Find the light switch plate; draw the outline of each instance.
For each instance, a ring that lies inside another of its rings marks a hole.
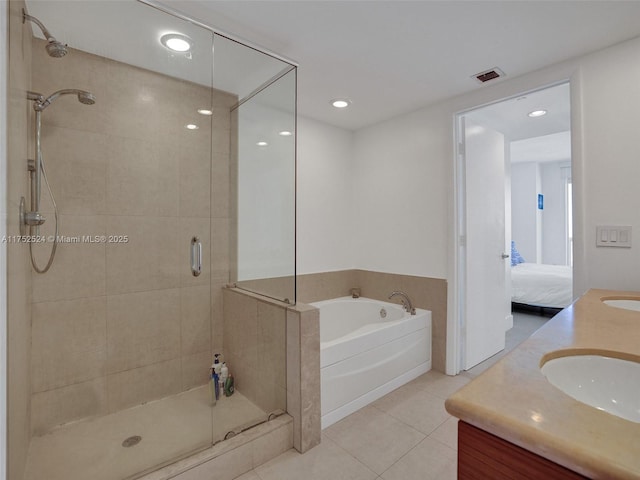
[[[619,226],[596,226],[596,246],[609,247],[614,247],[631,248],[632,242],[632,226]]]

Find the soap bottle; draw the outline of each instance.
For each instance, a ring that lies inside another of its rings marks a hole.
[[[218,399],[218,380],[216,377],[215,370],[212,364],[211,366],[211,370],[210,377],[211,375],[211,380],[209,384],[211,388],[211,405],[215,405]]]
[[[222,391],[219,383],[220,381],[221,365],[219,360],[220,354],[215,354],[214,357],[213,371],[212,380],[212,388],[214,392],[216,402]]]
[[[222,365],[221,369],[220,380],[223,386],[224,386],[228,377],[228,368],[225,362],[223,362]]]
[[[224,391],[225,396],[231,396],[234,392],[234,382],[233,375],[229,374],[229,375],[226,380],[225,384]]]

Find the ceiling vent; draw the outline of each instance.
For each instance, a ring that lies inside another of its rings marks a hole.
[[[499,69],[500,68],[495,67],[495,68],[473,75],[472,78],[475,78],[478,82],[483,83],[493,80],[497,78],[505,76],[504,72]]]

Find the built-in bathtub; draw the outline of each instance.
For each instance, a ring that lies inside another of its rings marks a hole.
[[[325,428],[431,369],[431,311],[416,308],[416,315],[410,314],[397,304],[364,298],[343,297],[310,304],[320,309],[321,375],[321,404],[322,428]]]

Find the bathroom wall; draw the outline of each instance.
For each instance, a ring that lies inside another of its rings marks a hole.
[[[542,163],[541,171],[542,192],[544,196],[544,209],[542,213],[542,264],[570,265],[570,260],[567,256],[567,221],[565,183],[570,174],[571,162],[567,161]]]
[[[537,195],[542,192],[542,188],[540,172],[540,164],[536,162],[519,162],[511,165],[511,196],[512,220],[511,239],[515,241],[516,246],[519,252],[528,263],[539,263],[541,259],[541,245],[539,241],[541,239],[542,215],[537,206]]]
[[[7,407],[11,414],[7,416],[7,458],[9,479],[22,479],[30,440],[31,390],[31,366],[30,353],[31,331],[31,267],[29,262],[27,244],[5,243],[7,263]],[[9,34],[8,93],[7,116],[11,119],[8,125],[6,192],[7,203],[6,230],[7,235],[19,235],[18,214],[21,195],[29,199],[27,168],[29,129],[28,116],[29,112],[25,92],[30,88],[31,66],[31,28],[22,24],[22,10],[24,2],[16,1],[3,3],[0,8],[7,8]]]
[[[43,112],[43,151],[49,178],[60,212],[60,235],[127,235],[127,243],[60,243],[51,271],[33,277],[32,392],[32,431],[38,435],[63,422],[108,413],[206,383],[213,350],[222,348],[222,288],[228,277],[228,202],[229,108],[236,100],[233,96],[75,50],[60,60],[46,56],[42,40],[34,40],[33,89],[46,95],[63,88],[80,88],[94,93],[96,105],[82,105],[72,96],[61,97]],[[189,247],[192,236],[201,238],[205,259],[201,276],[193,277],[190,271]],[[50,213],[44,234],[53,234],[53,217],[47,194],[43,193],[43,210]],[[214,104],[214,117],[197,116],[196,108]],[[38,250],[38,261],[42,266],[48,254],[48,246]],[[184,125],[195,120],[200,130],[186,130]],[[209,133],[211,120],[215,126],[212,139]]]
[[[357,211],[356,204],[357,199],[353,186],[353,177],[362,172],[355,171],[353,158],[354,136],[352,132],[304,117],[298,117],[297,200],[297,274],[337,271],[356,267],[354,250],[361,247],[355,243],[354,238]]]
[[[357,197],[361,199],[356,218],[357,244],[362,245],[357,264],[358,268],[446,278],[450,286],[448,290],[448,325],[451,330],[455,324],[456,306],[455,280],[456,274],[454,231],[455,207],[454,143],[453,120],[455,114],[478,106],[571,79],[573,180],[574,189],[574,292],[578,295],[593,287],[639,290],[640,282],[640,257],[636,253],[637,245],[630,249],[596,248],[594,238],[597,224],[640,225],[640,212],[637,208],[636,182],[640,175],[640,164],[635,161],[639,140],[635,133],[636,113],[640,105],[640,65],[637,60],[640,49],[639,38],[585,56],[566,61],[520,77],[509,78],[437,104],[400,116],[356,132],[356,170],[361,171],[369,167],[358,181]],[[451,342],[447,349],[449,365],[453,365],[455,351]],[[455,336],[449,335],[448,341],[456,342]]]
[[[422,163],[410,158],[411,151],[420,147],[422,140],[411,142],[397,151],[390,151],[384,145],[375,144],[385,152],[378,162],[376,153],[367,151],[368,134],[355,133],[299,116],[298,129],[298,185],[297,302],[306,303],[348,295],[350,288],[361,286],[363,296],[386,300],[391,291],[399,289],[406,291],[419,307],[433,310],[433,368],[444,372],[446,330],[447,287],[441,265],[447,261],[429,252],[436,250],[427,243],[410,259],[405,253],[415,247],[414,236],[425,229],[424,214],[441,210],[443,204],[423,205],[416,199],[431,189],[430,195],[436,195],[444,188],[429,176],[430,165],[420,166],[427,178],[419,187],[415,173],[402,170]],[[395,134],[405,141],[406,131],[399,127],[390,132],[372,132],[371,136]],[[408,157],[410,163],[402,165]],[[441,213],[443,224],[446,215]],[[394,212],[386,206],[393,205]],[[369,153],[374,161],[369,162]]]

